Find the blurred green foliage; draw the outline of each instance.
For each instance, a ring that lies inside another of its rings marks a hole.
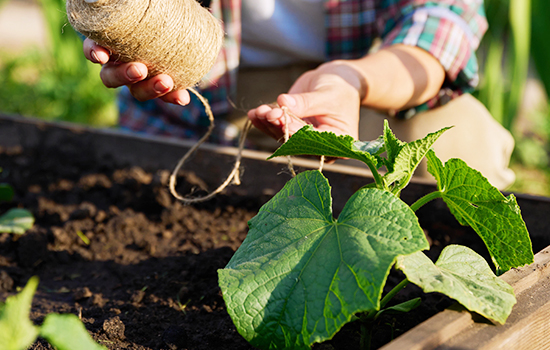
[[[549,39],[550,33],[550,1],[546,0],[532,0],[532,39],[531,52],[534,64],[541,80],[545,87],[547,93],[550,97],[550,66],[548,63],[548,59],[550,56],[550,43]]]
[[[550,56],[550,42],[547,38],[550,34],[550,0],[485,0],[485,8],[489,24],[489,28],[481,44],[480,50],[482,57],[481,73],[482,77],[478,91],[477,96],[487,107],[495,118],[509,130],[513,130],[523,96],[526,82],[528,77],[530,64],[534,63],[535,70],[545,87],[546,93],[550,96],[550,65],[546,62]]]
[[[508,190],[550,196],[549,146],[550,134],[550,107],[543,104],[539,106],[527,106],[520,112],[521,105],[524,100],[526,84],[529,78],[539,77],[545,88],[547,97],[550,93],[550,67],[547,63],[547,59],[550,55],[550,22],[548,18],[550,11],[550,0],[485,0],[485,8],[489,25],[489,29],[482,42],[479,52],[481,67],[481,81],[475,97],[485,104],[493,116],[514,135],[516,143],[511,166],[517,176],[516,183]],[[532,103],[533,99],[527,99]]]
[[[109,126],[117,124],[117,110],[115,102],[116,91],[105,88],[98,78],[100,67],[87,61],[82,52],[82,40],[67,22],[64,0],[40,0],[47,26],[49,44],[46,50],[31,49],[16,55],[4,53],[0,56],[0,94],[3,98],[0,107],[1,112],[38,117],[50,120],[59,120],[90,124],[97,126]]]
[[[477,96],[487,107],[495,119],[499,121],[507,130],[512,130],[516,116],[522,100],[529,69],[531,34],[531,0],[485,0],[485,8],[489,24],[489,28],[481,44],[481,52],[486,51],[482,68],[482,77]]]

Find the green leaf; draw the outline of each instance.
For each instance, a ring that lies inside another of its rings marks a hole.
[[[372,141],[366,142],[354,140],[352,136],[346,135],[338,136],[331,132],[321,132],[317,131],[310,125],[306,125],[297,132],[285,143],[274,152],[268,159],[280,156],[307,155],[325,156],[339,158],[349,158],[359,160],[374,168],[378,168],[378,161],[375,155],[377,155],[384,145],[382,138]]]
[[[33,226],[34,222],[34,218],[31,212],[25,209],[21,209],[15,208],[10,210],[6,213],[0,217],[0,232],[8,233],[23,234]]]
[[[500,323],[504,324],[511,311],[513,306],[516,302],[512,287],[495,275],[485,260],[475,252],[469,248],[457,245],[450,245],[443,250],[438,260],[435,264],[423,253],[419,252],[406,256],[399,257],[396,266],[403,271],[411,282],[419,286],[426,292],[440,292],[456,300],[469,310],[480,314],[485,317]]]
[[[91,337],[83,324],[76,315],[70,314],[65,314],[61,315],[57,314],[49,314],[45,319],[40,331],[40,336],[44,338],[58,350],[72,350],[76,349],[83,350],[106,350],[106,347],[97,344]]]
[[[28,348],[35,340],[38,334],[38,328],[34,326],[29,317],[33,296],[36,290],[38,283],[38,277],[31,277],[24,289],[18,294],[7,298],[6,303],[0,307],[0,349],[5,350],[23,350]]]
[[[497,269],[502,271],[532,263],[534,259],[531,242],[525,223],[522,218],[520,209],[514,195],[506,197],[497,189],[479,172],[471,168],[463,161],[459,159],[450,159],[444,166],[432,150],[428,155],[428,170],[433,174],[437,181],[437,185],[443,199],[452,213],[461,225],[472,227],[485,243]]]
[[[378,319],[381,315],[386,313],[388,314],[399,315],[397,314],[407,313],[417,308],[422,303],[421,298],[418,297],[396,305],[382,309],[375,315],[374,320]]]
[[[405,203],[389,192],[377,189],[362,189],[351,197],[337,220],[332,217],[330,189],[327,179],[318,171],[309,171],[300,174],[288,182],[283,189],[261,208],[257,216],[249,222],[250,229],[246,239],[225,268],[219,271],[219,281],[229,313],[240,334],[253,345],[259,348],[307,349],[311,344],[329,339],[357,312],[379,310],[381,293],[390,269],[397,256],[428,248],[428,243],[414,213]]]
[[[387,158],[385,164],[389,174],[394,171],[394,166],[397,156],[402,149],[406,143],[399,140],[393,133],[389,127],[389,124],[386,118],[384,121],[384,132],[383,136]]]
[[[3,183],[0,183],[0,201],[10,201],[13,199],[14,193],[13,187],[11,185]]]
[[[387,187],[395,183],[392,193],[398,194],[403,188],[407,186],[414,172],[422,160],[435,142],[446,130],[451,128],[447,127],[428,135],[422,139],[403,145],[396,156],[392,153],[391,158],[395,157],[395,159],[392,172],[387,173],[383,178]],[[389,147],[390,149],[396,147]]]

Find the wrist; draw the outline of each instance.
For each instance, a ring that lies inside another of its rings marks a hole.
[[[320,72],[338,75],[339,77],[357,92],[360,102],[366,97],[367,91],[367,85],[365,80],[363,76],[357,68],[357,67],[353,65],[351,61],[345,60],[334,60],[321,65],[317,68]]]

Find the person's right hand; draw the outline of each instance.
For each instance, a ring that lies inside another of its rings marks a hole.
[[[166,102],[181,105],[187,105],[190,101],[189,91],[185,90],[173,90],[174,84],[172,79],[169,75],[161,74],[147,78],[148,72],[146,65],[140,62],[121,63],[113,59],[109,50],[96,44],[93,40],[86,38],[83,44],[83,50],[86,58],[92,62],[97,63],[102,65],[100,76],[104,85],[109,88],[115,88],[125,85],[129,87],[130,91],[135,98],[142,101],[159,98]]]

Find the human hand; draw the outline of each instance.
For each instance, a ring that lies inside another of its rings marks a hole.
[[[157,97],[166,102],[181,105],[187,105],[190,101],[190,97],[187,90],[173,90],[174,84],[172,78],[165,74],[161,74],[147,78],[148,72],[147,66],[140,62],[131,62],[127,63],[117,62],[109,50],[96,44],[93,40],[86,38],[83,44],[83,50],[86,58],[92,62],[97,63],[102,65],[100,76],[103,83],[106,87],[114,88],[127,85],[135,98],[141,101],[157,98]]]
[[[313,70],[305,73],[297,79],[287,94],[280,95],[277,100],[279,107],[263,105],[249,111],[248,116],[254,126],[268,135],[278,140],[282,139],[285,131],[285,123],[288,123],[289,135],[293,134],[306,124],[310,124],[319,131],[331,131],[338,135],[348,134],[357,140],[360,105],[366,89],[364,80],[354,67],[345,61],[334,61],[324,64]],[[298,118],[284,116],[283,106],[288,108],[289,112]]]

